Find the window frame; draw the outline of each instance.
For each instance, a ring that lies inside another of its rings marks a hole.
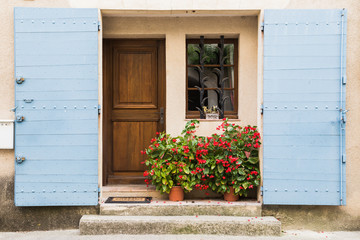
[[[234,71],[234,84],[233,88],[224,88],[224,90],[234,90],[234,102],[233,111],[225,111],[224,116],[230,119],[238,119],[238,68],[239,70],[238,44],[239,38],[225,38],[224,41],[225,44],[234,44],[234,60],[233,64],[228,64],[224,67],[233,67]],[[185,108],[186,115],[186,119],[200,119],[200,111],[188,111],[188,91],[194,89],[189,89],[188,82],[188,68],[195,65],[188,64],[188,52],[187,54],[189,44],[199,44],[201,39],[188,38],[190,39],[186,39],[186,45],[185,52],[186,56],[185,60],[186,68],[186,79],[185,77],[186,85],[186,110]],[[220,39],[209,38],[211,39],[204,39],[204,44],[216,44],[220,43]],[[220,65],[216,65],[212,64],[206,65],[203,66],[214,67],[220,67]],[[211,90],[211,88],[208,89]]]

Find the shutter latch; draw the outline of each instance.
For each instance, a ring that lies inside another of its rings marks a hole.
[[[16,122],[22,122],[26,119],[24,118],[26,117],[19,115],[17,116],[16,117]]]
[[[26,160],[26,158],[25,157],[17,156],[15,159],[18,164],[20,164]]]
[[[17,76],[16,81],[17,84],[21,84],[26,80],[22,77],[18,77]]]

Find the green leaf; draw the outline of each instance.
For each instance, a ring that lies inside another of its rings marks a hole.
[[[218,168],[219,173],[221,173],[225,170],[224,169],[223,165],[220,164],[219,163]]]
[[[242,168],[238,168],[238,171],[239,175],[246,175],[246,174]]]
[[[163,177],[162,182],[165,186],[166,185],[168,184],[167,180],[164,178]]]
[[[250,185],[250,183],[248,182],[246,182],[242,185],[244,189],[247,189]]]
[[[259,163],[258,162],[258,158],[256,157],[251,157],[248,159],[248,163],[249,162],[253,164]]]
[[[216,166],[214,163],[211,167],[211,170],[213,170]]]
[[[237,181],[241,182],[242,181],[246,178],[246,175],[242,176],[241,176],[237,178]]]
[[[207,174],[205,175],[209,174],[209,168],[204,168],[204,172],[203,170],[204,174]]]

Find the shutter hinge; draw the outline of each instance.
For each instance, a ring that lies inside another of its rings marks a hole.
[[[346,85],[347,81],[347,79],[346,75],[344,76],[342,76],[342,84],[345,85]]]
[[[342,110],[342,115],[341,120],[343,124],[345,124],[347,120],[346,113],[350,110]]]
[[[342,156],[342,163],[346,163],[346,153],[343,153]]]
[[[101,191],[100,187],[98,187],[98,196],[100,199],[100,195]]]
[[[263,186],[260,187],[260,193],[262,197],[263,195]]]
[[[101,29],[101,23],[102,22],[98,21],[98,31],[102,30]]]
[[[260,112],[263,116],[264,112],[264,105],[262,103],[260,106]]]
[[[102,105],[98,104],[98,113],[100,116],[101,112],[101,106]]]
[[[264,22],[261,22],[260,30],[263,32],[264,32]]]

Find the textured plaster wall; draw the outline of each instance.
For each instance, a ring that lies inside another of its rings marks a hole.
[[[158,37],[166,39],[166,118],[167,132],[175,135],[179,134],[186,122],[185,118],[186,102],[186,38],[203,35],[206,37],[219,37],[221,33],[226,37],[235,37],[239,39],[239,118],[242,124],[256,124],[256,116],[257,106],[256,102],[257,86],[257,16],[248,17],[198,17],[174,18],[162,17],[156,18],[126,17],[103,17],[103,34],[104,38],[133,38],[134,36],[142,38],[151,38]],[[202,121],[200,125],[199,134],[207,135],[211,134],[219,123],[219,121]]]
[[[347,206],[337,207],[305,206],[278,206],[264,207],[264,214],[277,216],[281,219],[285,229],[294,228],[304,228],[320,230],[360,229],[360,169],[360,145],[360,112],[358,107],[360,103],[360,84],[358,80],[360,76],[360,32],[358,26],[360,19],[360,0],[256,0],[138,0],[0,0],[0,20],[2,24],[2,31],[0,35],[0,119],[14,119],[14,114],[8,110],[14,106],[13,7],[73,7],[100,8],[104,15],[123,16],[169,16],[226,16],[238,29],[230,25],[231,30],[221,30],[222,33],[240,33],[240,49],[243,35],[240,31],[249,28],[248,37],[257,35],[259,29],[249,20],[257,18],[228,18],[229,15],[255,15],[259,10],[268,9],[315,9],[348,8],[347,65],[347,108],[351,110],[348,114],[346,144],[347,158]],[[76,227],[81,213],[97,211],[93,208],[63,208],[59,207],[33,208],[15,208],[13,202],[14,150],[0,150],[0,230],[26,230]],[[177,74],[177,70],[169,65],[167,71],[168,90],[167,95],[167,114],[168,132],[177,133],[179,129],[168,123],[174,120],[178,128],[184,124],[184,108],[181,99],[184,99],[185,73]],[[261,103],[262,61],[262,37],[259,33],[259,38],[249,45],[250,49],[243,49],[239,56],[247,51],[257,69],[255,73],[253,68],[239,70],[243,76],[250,76],[251,86],[258,88],[257,92],[246,95],[240,92],[240,98],[246,98],[253,102],[251,106],[255,108]],[[185,66],[185,55],[168,55],[177,48],[185,48],[185,34],[175,29],[167,29],[167,33],[153,28],[148,29],[167,37],[167,65],[179,61],[181,69]],[[261,116],[256,114],[257,110],[251,108],[249,115],[239,107],[239,116],[243,123],[256,121],[261,124]],[[201,132],[205,134],[214,124],[207,122]],[[180,100],[172,101],[173,96],[168,93],[177,93]],[[174,18],[170,21],[184,23],[185,19]],[[176,109],[177,117],[173,116],[171,108]],[[194,32],[199,29],[194,27],[192,31],[195,35],[201,32]],[[216,22],[218,28],[226,23]],[[262,11],[259,15],[259,20],[262,20]],[[210,30],[206,33],[220,33]],[[176,45],[169,46],[168,41]],[[242,79],[240,74],[240,90]],[[195,21],[201,22],[203,18]],[[228,24],[225,29],[230,29]],[[244,63],[240,58],[240,64]]]

